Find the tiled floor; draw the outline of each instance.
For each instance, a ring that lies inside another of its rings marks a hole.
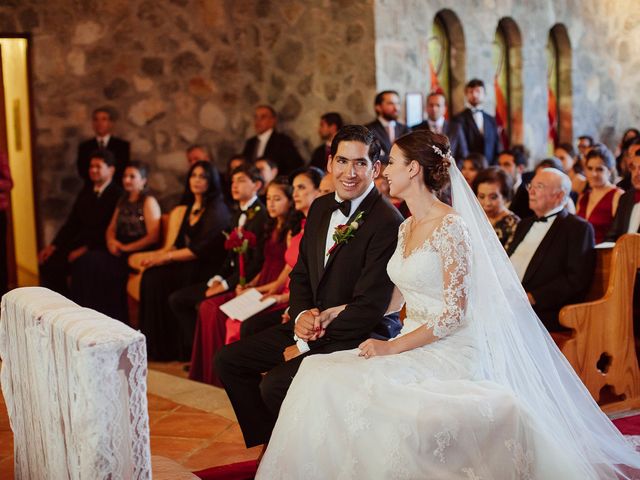
[[[148,385],[148,400],[152,455],[163,456],[174,460],[189,470],[195,471],[214,466],[254,459],[259,455],[259,448],[246,449],[232,409],[223,390],[186,379],[187,374],[181,369],[183,364],[173,363],[160,364],[151,362],[149,366]],[[0,480],[13,479],[13,438],[10,428],[4,399],[0,394]]]

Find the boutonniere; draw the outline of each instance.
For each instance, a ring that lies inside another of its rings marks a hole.
[[[364,211],[360,211],[349,224],[340,224],[335,229],[332,238],[334,243],[327,253],[327,256],[331,255],[340,244],[347,243],[350,239],[354,237],[356,232],[363,222]]]
[[[246,212],[247,218],[248,221],[252,220],[255,216],[261,209],[260,205],[258,205],[251,209],[250,209]]]

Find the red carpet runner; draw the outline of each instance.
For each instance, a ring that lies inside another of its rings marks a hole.
[[[203,480],[245,480],[253,478],[257,470],[257,462],[254,460],[215,467],[193,473]],[[640,414],[613,420],[614,425],[625,435],[640,435]]]

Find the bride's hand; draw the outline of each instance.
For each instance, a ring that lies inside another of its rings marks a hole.
[[[359,345],[360,353],[358,355],[367,359],[376,356],[381,356],[395,354],[393,342],[374,339],[367,339]]]
[[[314,327],[314,331],[317,332],[317,338],[322,338],[325,334],[326,329],[331,322],[346,308],[346,304],[343,305],[332,307],[325,310],[320,313],[320,315],[315,318]]]

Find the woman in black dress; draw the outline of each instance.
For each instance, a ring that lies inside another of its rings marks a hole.
[[[90,250],[73,263],[72,272],[72,294],[76,302],[83,306],[95,309],[115,319],[128,323],[128,316],[126,287],[129,271],[127,263],[128,256],[133,253],[154,248],[159,240],[161,211],[158,203],[154,197],[148,194],[147,187],[148,169],[146,165],[139,162],[130,162],[125,168],[122,181],[125,193],[118,202],[106,232],[106,242],[107,250],[101,249]]]
[[[145,269],[142,276],[140,292],[139,328],[146,335],[148,358],[156,360],[181,360],[185,352],[181,352],[180,331],[168,303],[169,295],[183,286],[206,281],[210,273],[217,271],[225,257],[223,230],[228,229],[230,214],[222,196],[219,172],[210,162],[200,161],[191,166],[188,177],[189,187],[186,212],[180,230],[173,248],[167,251],[158,251],[143,261],[142,265]]]

